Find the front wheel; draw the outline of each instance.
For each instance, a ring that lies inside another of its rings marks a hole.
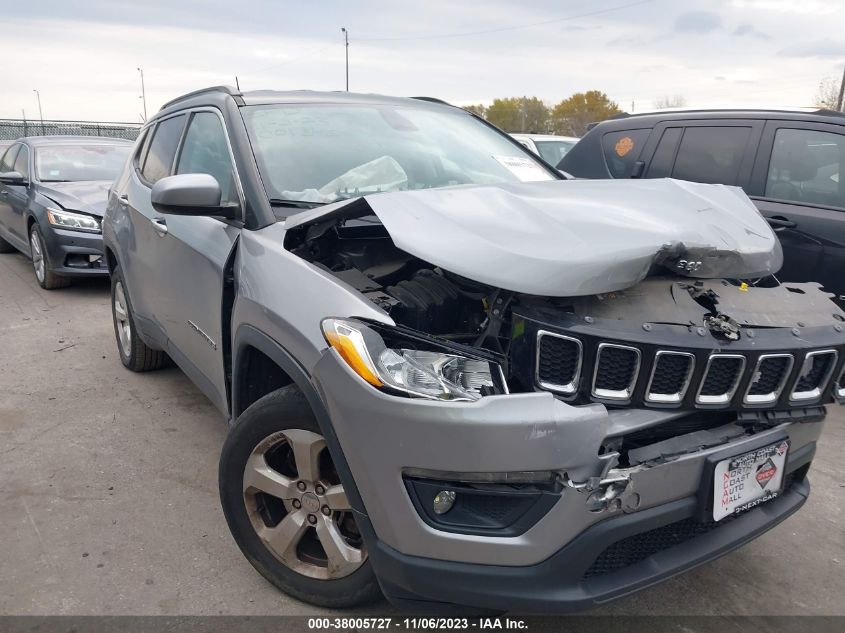
[[[48,255],[44,241],[37,223],[34,223],[30,230],[30,242],[31,258],[37,281],[42,288],[49,290],[63,288],[68,286],[72,283],[69,278],[56,275],[50,268]]]
[[[243,412],[227,438],[220,458],[219,483],[222,506],[231,532],[242,552],[259,573],[284,592],[304,601],[324,607],[349,607],[371,601],[381,594],[350,505],[314,416],[303,394],[291,385],[264,396]]]

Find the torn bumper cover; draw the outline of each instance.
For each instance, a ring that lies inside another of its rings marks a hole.
[[[593,295],[630,287],[644,279],[655,267],[663,267],[679,275],[696,278],[755,278],[774,273],[781,268],[783,257],[779,241],[762,215],[740,188],[665,179],[635,181],[558,181],[504,184],[493,186],[469,185],[417,191],[387,192],[335,203],[287,218],[286,230],[325,220],[377,215],[398,248],[425,261],[475,281],[516,292],[553,297]]]

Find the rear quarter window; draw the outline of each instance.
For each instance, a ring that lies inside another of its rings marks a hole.
[[[605,133],[602,139],[602,150],[609,174],[614,178],[627,178],[631,175],[633,168],[652,129],[643,129],[629,130]]]

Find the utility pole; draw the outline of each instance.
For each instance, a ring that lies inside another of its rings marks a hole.
[[[843,112],[843,96],[845,96],[845,70],[843,70],[843,77],[840,86],[839,94],[837,102],[837,111]]]
[[[40,98],[40,94],[38,90],[34,89],[37,99],[39,111],[39,116],[41,125],[42,135],[43,136],[45,135],[45,131],[44,124],[43,115]]]
[[[140,74],[141,88],[142,92],[141,97],[143,104],[143,112],[144,122],[147,118],[147,113],[145,93],[144,75],[142,67],[136,67]]]
[[[342,26],[341,30],[344,34],[345,38],[345,52],[346,66],[345,64],[346,72],[346,91],[349,92],[349,62],[348,51],[349,45],[348,36],[348,32],[346,28]]]

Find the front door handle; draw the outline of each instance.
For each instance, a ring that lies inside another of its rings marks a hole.
[[[795,228],[797,227],[797,223],[794,222],[783,216],[772,216],[767,218],[767,220],[772,227],[776,229]]]
[[[1,190],[0,191],[0,195],[5,196],[9,195],[8,194],[8,191],[5,189]]]
[[[160,217],[155,217],[151,219],[153,227],[159,235],[165,235],[168,231],[167,225],[165,219]]]
[[[128,196],[126,194],[122,194],[124,195],[119,196],[118,201],[121,206],[128,206],[129,202]]]

